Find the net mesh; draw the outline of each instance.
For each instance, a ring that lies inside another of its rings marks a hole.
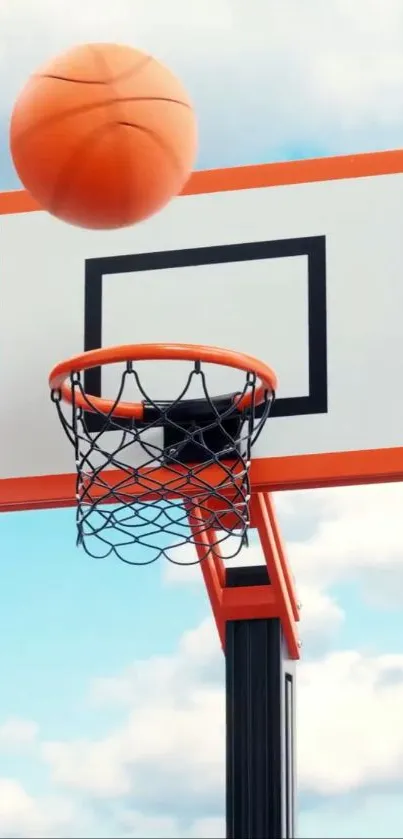
[[[195,545],[204,544],[203,536],[208,530],[210,545],[219,548],[223,559],[234,558],[248,542],[251,450],[269,415],[275,394],[267,391],[262,404],[256,405],[257,378],[252,371],[242,375],[243,385],[236,394],[214,397],[209,394],[206,374],[200,362],[192,363],[178,395],[170,402],[153,400],[146,391],[138,370],[139,366],[128,360],[119,371],[119,383],[116,397],[108,413],[102,413],[84,388],[81,374],[73,372],[70,377],[72,403],[63,402],[60,391],[52,390],[51,395],[64,430],[75,450],[77,543],[92,557],[103,558],[113,554],[128,564],[150,564],[162,556],[176,564],[197,564]],[[142,420],[118,418],[114,413],[132,386],[140,394],[144,409]],[[196,378],[202,395],[199,399],[188,399]],[[77,406],[78,392],[88,410]],[[248,395],[248,407],[241,407]]]

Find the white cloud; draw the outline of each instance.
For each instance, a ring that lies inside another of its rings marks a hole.
[[[225,834],[224,820],[216,818],[205,818],[188,822],[184,825],[179,823],[175,818],[157,817],[145,817],[142,813],[128,811],[120,814],[119,825],[125,832],[125,836],[132,837],[142,837],[142,839],[161,839],[161,837],[175,837],[175,839],[198,839],[202,837],[206,839],[218,839]]]
[[[298,594],[301,604],[301,614],[300,633],[303,646],[302,654],[305,658],[307,655],[316,657],[326,651],[335,639],[340,628],[345,619],[345,614],[343,610],[330,595],[324,593],[317,587],[300,585],[298,589]]]
[[[365,486],[307,492],[303,501],[303,511],[311,521],[309,538],[293,538],[293,513],[297,513],[301,498],[301,493],[289,494],[282,504],[280,493],[278,499],[279,514],[286,537],[289,559],[299,585],[305,584],[317,586],[323,589],[341,581],[356,580],[368,596],[376,599],[378,604],[390,607],[402,605],[403,599],[403,568],[402,557],[403,535],[403,518],[401,514],[403,503],[403,488],[401,484]]]
[[[224,763],[224,700],[222,660],[214,628],[210,622],[185,635],[177,655],[138,663],[119,679],[105,680],[96,687],[97,698],[119,703],[119,690],[130,711],[125,723],[108,737],[98,741],[46,743],[43,753],[57,783],[71,790],[81,791],[94,799],[112,799],[121,805],[130,822],[129,799],[134,810],[134,821],[163,814],[168,826],[172,819],[212,817],[219,818],[223,807]],[[299,666],[298,703],[298,757],[300,790],[315,795],[339,795],[369,788],[382,789],[384,785],[403,781],[403,731],[400,724],[403,704],[403,655],[367,656],[356,651],[327,653],[318,660],[301,662]]]
[[[231,15],[228,0],[193,0],[192,4],[181,0],[174,0],[168,4],[163,0],[116,0],[112,4],[106,0],[59,0],[57,5],[50,0],[40,0],[33,6],[30,0],[16,0],[11,4],[2,4],[0,8],[0,67],[7,68],[8,84],[4,87],[7,103],[11,102],[16,89],[32,71],[61,51],[77,43],[100,41],[130,43],[163,59],[168,53],[176,66],[175,52],[191,57],[192,43],[206,31],[219,33],[231,26]]]
[[[13,751],[34,743],[38,732],[38,727],[36,723],[32,721],[16,718],[8,718],[4,723],[0,725],[0,751],[9,750]]]
[[[138,662],[120,678],[98,681],[93,692],[98,701],[130,703],[130,712],[124,725],[106,738],[96,742],[48,743],[43,746],[43,757],[51,766],[55,782],[98,798],[108,797],[126,799],[129,795],[142,804],[145,811],[164,812],[171,818],[179,811],[193,818],[203,818],[205,805],[215,808],[223,795],[224,716],[223,659],[215,630],[210,619],[195,630],[185,633],[176,655]]]
[[[12,779],[0,778],[0,837],[7,839],[11,836],[16,837],[66,837],[71,836],[72,823],[74,812],[72,808],[64,799],[35,799],[27,793],[20,783]]]
[[[0,66],[2,78],[7,81],[0,90],[3,113],[9,112],[14,96],[26,77],[38,63],[76,42],[88,40],[111,40],[128,42],[154,53],[180,73],[195,99],[202,126],[202,157],[208,147],[210,160],[215,149],[214,165],[230,165],[239,162],[240,154],[248,154],[250,159],[269,159],[287,149],[309,144],[314,149],[346,152],[400,146],[403,127],[403,55],[400,35],[403,30],[403,7],[400,0],[344,0],[329,0],[325,4],[312,0],[285,0],[280,4],[270,0],[254,0],[253,13],[239,0],[176,0],[171,4],[160,0],[84,0],[42,0],[34,5],[28,0],[14,0],[0,8]]]
[[[331,799],[324,801],[316,807],[302,812],[299,819],[298,832],[300,839],[323,839],[324,834],[328,839],[339,839],[344,836],[350,839],[379,839],[379,837],[389,837],[389,839],[400,839],[402,833],[403,813],[403,805],[400,792],[393,793],[371,794]]]
[[[145,660],[137,661],[119,676],[94,679],[89,699],[92,703],[104,705],[128,705],[134,708],[148,703],[152,705],[160,699],[161,683],[164,683],[164,707],[175,705],[195,689],[209,689],[222,684],[224,665],[217,634],[214,628],[212,619],[208,618],[195,629],[185,631],[179,642],[177,652],[171,656],[153,656]]]
[[[366,656],[356,651],[332,653],[319,662],[304,663],[300,668],[298,697],[300,788],[310,792],[328,794],[352,792],[364,787],[378,787],[403,780],[403,730],[401,724],[401,710],[403,706],[403,655]]]

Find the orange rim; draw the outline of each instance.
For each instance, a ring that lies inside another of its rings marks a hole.
[[[277,379],[273,370],[261,361],[246,354],[216,347],[186,344],[141,344],[125,345],[88,351],[60,363],[54,367],[49,376],[49,386],[52,391],[59,391],[63,401],[73,404],[73,393],[71,385],[67,380],[73,374],[97,367],[122,362],[134,361],[167,360],[198,361],[215,364],[254,373],[261,383],[253,393],[248,393],[236,401],[236,406],[240,411],[250,407],[253,398],[254,404],[259,405],[264,401],[266,393],[274,393],[277,388]],[[74,404],[86,411],[124,418],[133,418],[141,421],[144,417],[144,407],[142,403],[134,403],[122,402],[115,406],[115,400],[89,395],[77,391],[74,395]]]

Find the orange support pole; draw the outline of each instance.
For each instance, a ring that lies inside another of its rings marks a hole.
[[[227,839],[277,839],[295,836],[295,757],[294,750],[295,708],[295,661],[300,655],[297,627],[299,611],[293,578],[288,565],[271,495],[261,490],[253,495],[250,504],[250,517],[259,534],[266,565],[244,566],[240,555],[239,567],[225,568],[216,528],[209,527],[210,511],[202,504],[197,505],[195,498],[186,502],[188,519],[215,621],[225,656],[226,687],[226,811]]]
[[[264,492],[258,492],[251,499],[251,514],[258,531],[267,567],[269,582],[262,585],[246,586],[231,588],[226,587],[226,572],[216,531],[212,528],[202,529],[209,514],[204,508],[195,505],[195,500],[187,503],[189,525],[191,529],[206,588],[222,645],[225,646],[225,622],[232,620],[280,618],[290,658],[295,660],[300,658],[300,647],[297,629],[299,610],[293,579],[288,565],[271,495]]]

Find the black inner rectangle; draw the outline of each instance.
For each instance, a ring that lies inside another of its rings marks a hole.
[[[308,264],[307,278],[308,286],[308,353],[309,387],[308,395],[276,399],[270,417],[279,417],[326,413],[328,407],[327,360],[326,264],[326,237],[318,236],[255,242],[105,257],[88,259],[85,263],[84,351],[102,348],[102,299],[103,283],[109,275],[206,265],[306,256]],[[84,384],[87,394],[102,396],[101,369],[95,368],[85,372]],[[88,419],[89,431],[98,431],[99,418],[92,414]],[[253,298],[249,302],[244,316],[253,320]],[[267,329],[270,330],[270,318],[268,313]],[[240,348],[242,351],[242,338],[240,334]]]

